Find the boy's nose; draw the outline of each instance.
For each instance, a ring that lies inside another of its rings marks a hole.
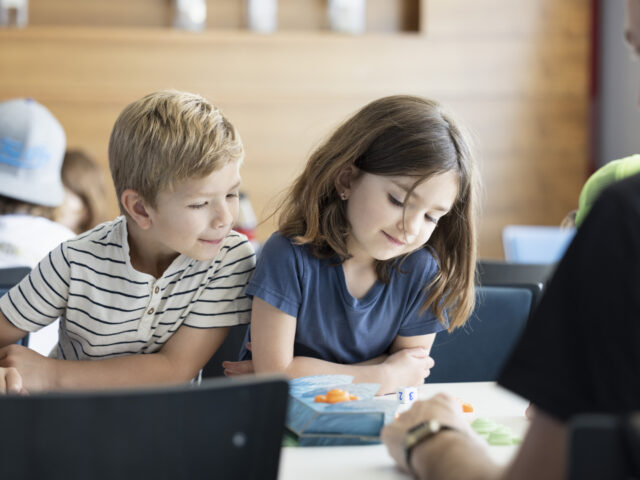
[[[233,222],[233,216],[229,208],[226,204],[221,204],[216,210],[214,216],[212,220],[212,226],[215,228],[220,228],[228,226]]]

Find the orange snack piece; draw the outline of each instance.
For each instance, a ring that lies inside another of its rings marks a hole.
[[[465,413],[469,413],[474,412],[474,408],[472,404],[467,402],[465,402],[458,398],[456,398],[457,402],[461,405],[462,411]]]
[[[331,404],[348,401],[359,400],[359,396],[351,395],[347,391],[340,389],[333,389],[328,391],[326,395],[317,395],[314,400],[317,403],[329,403]]]

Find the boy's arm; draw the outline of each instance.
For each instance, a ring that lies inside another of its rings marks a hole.
[[[29,391],[67,389],[92,389],[186,382],[195,377],[200,370],[222,343],[228,332],[228,327],[200,329],[181,326],[160,351],[152,354],[139,354],[101,360],[85,361],[68,361],[48,358],[28,349],[17,346],[6,347],[10,350],[0,361],[0,367],[15,367],[22,376],[25,388]]]
[[[0,394],[11,393],[26,393],[23,387],[22,377],[16,369],[12,368],[4,368],[2,365],[2,359],[5,355],[5,349],[1,348],[14,343],[26,335],[27,332],[19,329],[9,322],[0,310]]]
[[[381,387],[377,394],[391,393],[401,386],[421,384],[432,363],[426,348],[404,348],[391,355],[380,364],[348,365],[335,363],[308,357],[294,357],[293,352],[297,320],[261,299],[254,296],[252,314],[252,351],[255,373],[276,372],[284,373],[292,378],[320,374],[346,374],[354,376],[354,382],[363,383],[379,383]]]
[[[11,344],[15,343],[26,335],[28,332],[25,331],[16,327],[10,322],[8,320],[0,310],[0,348]]]

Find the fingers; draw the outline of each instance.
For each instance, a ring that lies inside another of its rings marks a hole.
[[[18,371],[14,368],[8,368],[6,369],[0,369],[0,394],[22,394],[25,390],[23,384],[22,378]]]
[[[416,358],[428,358],[428,350],[422,347],[413,347],[408,349],[407,348],[408,353],[412,356]]]
[[[252,351],[252,346],[251,342],[247,342],[246,345],[246,347],[248,351]]]
[[[407,428],[400,427],[396,422],[392,422],[383,427],[381,434],[381,440],[386,446],[389,453],[403,471],[407,471],[403,446]]]
[[[222,363],[224,370],[225,376],[233,376],[250,374],[254,373],[253,363],[250,359],[245,361],[240,361],[236,362],[226,361]]]
[[[433,358],[429,356],[427,356],[426,359],[426,365],[427,369],[432,369],[435,364],[435,362]]]
[[[533,404],[531,403],[530,402],[525,411],[525,415],[528,420],[532,420],[535,414],[535,408]]]

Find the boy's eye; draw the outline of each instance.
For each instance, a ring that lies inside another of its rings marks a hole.
[[[227,195],[227,198],[235,198],[239,197],[239,193],[237,192],[232,192]]]
[[[199,209],[204,207],[209,203],[207,202],[206,201],[201,203],[189,205],[188,207],[192,209]]]
[[[394,195],[389,194],[388,197],[390,203],[396,206],[403,206],[404,204],[404,203],[393,196]]]

